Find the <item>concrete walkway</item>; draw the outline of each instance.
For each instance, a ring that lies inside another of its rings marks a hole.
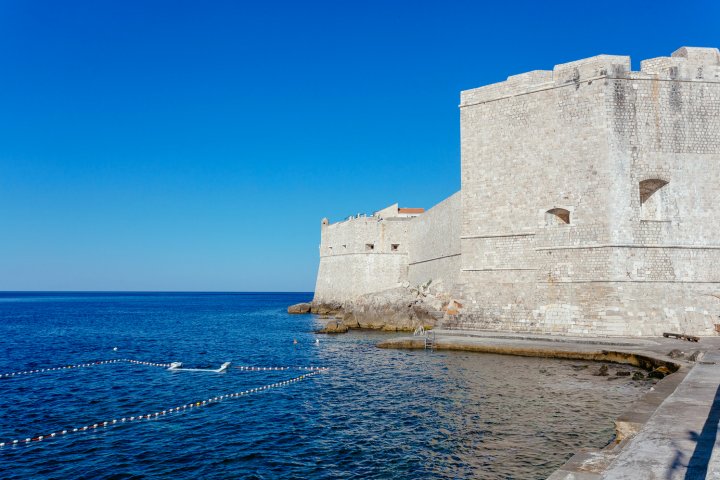
[[[436,349],[458,350],[548,357],[605,360],[651,367],[665,364],[678,371],[656,384],[654,389],[634,404],[616,420],[618,435],[625,438],[601,450],[590,449],[579,452],[551,476],[548,480],[651,479],[705,479],[720,480],[720,437],[718,433],[718,421],[720,417],[720,338],[703,338],[698,343],[662,338],[577,338],[560,336],[436,330]],[[417,337],[407,337],[382,342],[378,346],[384,348],[424,348],[424,339]],[[685,358],[670,358],[667,354],[673,350],[685,352]],[[686,358],[696,352],[700,354],[697,362],[690,361]]]
[[[720,353],[715,349],[706,353],[701,362],[693,367],[674,391],[663,401],[636,435],[622,450],[599,478],[608,479],[693,479],[720,478],[720,469],[716,458],[710,461],[718,441],[717,433],[720,416]],[[570,476],[554,478],[578,478]]]

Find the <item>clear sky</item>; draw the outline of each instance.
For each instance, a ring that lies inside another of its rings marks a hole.
[[[460,189],[458,92],[530,70],[604,53],[632,56],[635,69],[641,59],[668,55],[681,45],[720,47],[720,1],[501,2],[459,1],[325,1],[61,1],[1,0],[0,13],[0,290],[125,290],[310,291],[314,289],[321,217],[336,221],[356,212],[371,212],[395,202],[408,207],[429,207]]]

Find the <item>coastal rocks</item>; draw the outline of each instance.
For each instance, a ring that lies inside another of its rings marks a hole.
[[[444,303],[439,299],[415,288],[407,288],[399,287],[377,293],[364,295],[345,305],[344,310],[343,323],[353,328],[377,329],[387,331],[412,331],[420,325],[431,329],[443,315],[442,308]]]
[[[677,349],[672,349],[668,354],[669,357],[673,359],[684,358],[685,354],[681,350]]]
[[[334,303],[320,303],[312,302],[310,312],[317,315],[334,316],[341,314],[343,309],[342,305]]]
[[[374,293],[359,296],[342,304],[334,303],[313,302],[310,306],[310,312],[324,318],[334,317],[349,328],[370,329],[389,331],[414,331],[419,325],[430,329],[450,316],[456,315],[463,304],[446,293],[442,283],[429,281],[424,284],[413,286],[406,282],[397,287]]]
[[[645,379],[645,375],[633,367],[626,365],[615,365],[602,364],[590,374],[597,377],[607,377],[609,381],[632,377],[633,380],[640,380]],[[578,371],[580,370],[582,366],[572,366],[573,370]],[[659,367],[668,371],[666,367]]]
[[[687,357],[687,360],[691,362],[695,362],[699,360],[702,355],[702,352],[700,351],[695,351]]]
[[[348,327],[340,321],[335,320],[327,323],[327,324],[324,328],[317,332],[318,333],[330,334],[345,333],[348,331]]]
[[[667,354],[669,358],[676,359],[685,359],[691,362],[696,362],[702,352],[697,350],[691,353],[687,353],[682,351],[678,349],[673,349]]]
[[[597,376],[607,376],[609,375],[608,370],[609,372],[609,367],[606,365],[601,365],[599,369],[594,375]]]
[[[311,303],[299,303],[289,306],[286,311],[290,314],[305,314],[310,313],[311,309]]]
[[[670,374],[671,372],[668,368],[664,366],[661,366],[648,373],[648,378],[652,378],[661,379]]]

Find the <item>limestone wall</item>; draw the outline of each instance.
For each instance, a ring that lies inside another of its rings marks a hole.
[[[569,333],[651,335],[674,329],[709,335],[720,311],[720,301],[713,295],[720,292],[720,215],[717,188],[720,175],[720,59],[715,49],[681,49],[671,57],[643,62],[643,72],[631,72],[629,57],[600,56],[556,66],[553,72],[536,72],[512,77],[506,82],[463,93],[461,107],[463,216],[462,221],[462,283],[472,305],[461,322],[464,327],[546,331]],[[653,179],[668,183],[641,204],[641,182]]]
[[[377,292],[397,286],[407,280],[408,256],[408,225],[411,218],[393,218],[383,219],[377,216],[354,218],[333,224],[323,224],[321,228],[320,263],[316,285],[314,300],[319,302],[342,303],[367,293]]]
[[[536,247],[548,244],[554,245],[559,239],[572,245],[596,244],[607,239],[608,212],[606,202],[606,184],[613,173],[602,159],[608,156],[607,115],[604,106],[605,86],[602,81],[580,81],[583,71],[590,78],[629,66],[629,58],[603,56],[587,60],[589,65],[574,63],[559,66],[541,76],[535,71],[531,78],[511,77],[505,87],[488,87],[463,93],[461,107],[462,191],[463,200],[462,231],[462,278],[464,296],[469,300],[466,321],[476,328],[526,329],[543,299],[537,299],[537,283],[547,280],[549,272],[545,267],[543,254]],[[568,265],[551,265],[567,277],[583,260],[576,254]],[[564,224],[547,211],[561,209],[568,212],[570,224]],[[550,328],[541,324],[546,318],[540,317],[537,329]],[[529,80],[540,79],[543,83],[534,86]],[[608,267],[604,262],[594,267],[601,270]]]
[[[611,80],[606,98],[606,108],[610,122],[610,163],[616,173],[611,195],[612,269],[610,273],[613,280],[621,283],[624,295],[619,296],[619,312],[628,312],[629,323],[644,333],[659,331],[663,325],[674,324],[697,333],[712,333],[714,323],[720,323],[720,299],[712,295],[720,294],[720,194],[720,56],[717,49],[682,48],[669,57],[642,62],[642,72],[632,72],[628,77]],[[648,198],[642,199],[642,184],[647,182],[665,184]],[[652,316],[652,320],[637,320],[638,315]],[[628,287],[634,289],[631,298]]]
[[[452,290],[458,279],[460,272],[460,234],[461,212],[461,193],[457,192],[420,216],[411,221],[409,231],[409,261],[408,280],[411,285],[423,284],[430,280],[437,284],[441,282],[446,290]]]
[[[324,220],[321,227],[320,263],[315,292],[315,301],[330,303],[343,303],[368,293],[373,293],[396,287],[406,282],[416,285],[432,279],[436,284],[440,281],[449,289],[456,282],[460,269],[460,196],[459,192],[426,212],[415,216],[405,215],[396,203],[368,217],[357,217],[333,224]]]

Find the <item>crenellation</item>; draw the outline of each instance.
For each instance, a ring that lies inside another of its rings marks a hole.
[[[671,57],[660,57],[641,61],[641,71],[652,75],[657,79],[681,81],[704,81],[715,82],[720,81],[720,51],[716,48],[683,47],[672,53]]]
[[[625,78],[627,74],[631,71],[631,62],[629,56],[600,55],[592,57],[556,65],[553,70],[553,80],[555,85],[560,86],[568,84],[577,84],[604,77],[611,78]]]
[[[505,81],[461,92],[461,107],[556,88],[572,86],[577,89],[596,80],[608,79],[645,80],[694,81],[720,82],[720,51],[716,48],[682,47],[674,52],[671,57],[659,57],[641,61],[641,71],[631,71],[631,60],[629,56],[602,55],[555,65],[552,71],[546,70],[538,70],[510,76]]]

